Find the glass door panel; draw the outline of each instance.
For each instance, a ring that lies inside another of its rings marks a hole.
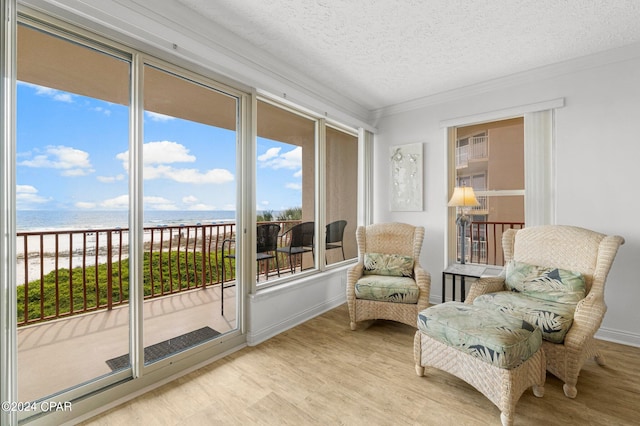
[[[153,363],[237,328],[235,287],[222,294],[223,242],[235,239],[236,169],[238,98],[174,73],[149,65],[144,65],[144,143],[143,147],[144,239],[144,364]]]
[[[37,400],[111,374],[116,370],[108,361],[129,351],[128,267],[128,176],[118,155],[128,150],[130,60],[24,25],[18,25],[17,160],[17,257],[18,391],[21,402]]]

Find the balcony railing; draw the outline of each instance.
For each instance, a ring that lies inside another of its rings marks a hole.
[[[524,223],[520,222],[471,222],[467,234],[465,248],[465,258],[466,262],[501,266],[504,265],[504,259],[502,247],[502,234],[508,229],[520,229],[524,228]],[[460,242],[458,237],[457,255],[460,260]]]
[[[21,232],[17,234],[18,264],[18,316],[17,321],[19,326],[97,310],[109,310],[116,306],[128,303],[129,285],[129,234],[127,228],[109,229],[49,231],[39,232]],[[144,298],[148,299],[220,284],[222,279],[222,246],[224,239],[235,238],[235,223],[153,227],[144,228]],[[298,221],[278,221],[282,229],[286,230]],[[227,280],[234,280],[233,268],[227,265]],[[286,245],[288,241],[280,241],[280,245]]]
[[[480,159],[486,159],[488,156],[488,136],[484,135],[485,136],[476,136],[468,139],[469,143],[468,144],[456,147],[456,167],[459,168],[468,166],[469,161]]]

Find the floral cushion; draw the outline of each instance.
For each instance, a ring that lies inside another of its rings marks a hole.
[[[364,253],[364,274],[368,274],[404,277],[413,277],[414,258],[410,256],[405,256],[394,254],[372,253]]]
[[[542,340],[540,330],[531,324],[518,318],[503,313],[493,309],[484,309],[480,307],[459,302],[449,302],[427,308],[418,314],[418,329],[432,338],[499,368],[510,369],[517,367],[537,352],[541,345]]]
[[[512,315],[537,326],[541,330],[543,339],[555,343],[562,343],[565,336],[572,324],[576,305],[564,303],[543,300],[531,297],[521,293],[505,291],[490,293],[482,295],[474,299],[473,305],[484,308],[497,310],[506,314]]]
[[[361,299],[390,302],[413,304],[417,303],[419,294],[419,289],[413,278],[379,275],[365,275],[356,282],[355,287],[355,294],[356,298]]]
[[[518,262],[512,260],[505,266],[506,274],[505,284],[510,290],[520,292],[526,294],[527,296],[553,302],[575,304],[581,300],[586,296],[586,287],[584,278],[581,273],[555,268],[549,268]]]

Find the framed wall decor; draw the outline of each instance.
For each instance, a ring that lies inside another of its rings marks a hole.
[[[390,148],[391,183],[390,190],[390,209],[393,211],[423,211],[423,143],[410,144],[394,146]]]

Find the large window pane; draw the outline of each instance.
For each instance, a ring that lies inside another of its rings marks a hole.
[[[235,234],[237,117],[238,99],[199,82],[146,64],[144,68],[144,143],[143,147],[144,237],[144,331],[145,363],[150,364],[237,328],[235,287],[226,289],[222,300],[222,250],[224,241],[233,239]]]
[[[316,267],[313,244],[315,240],[315,167],[316,121],[263,101],[259,101],[257,116],[257,170],[256,189],[258,216],[259,222],[273,222],[280,226],[280,236],[277,249],[278,267],[282,273],[289,274]],[[269,269],[273,269],[275,261],[271,259]]]
[[[326,263],[330,264],[357,257],[357,247],[355,237],[355,232],[357,225],[357,201],[358,141],[357,136],[327,126],[326,137],[326,220],[327,224],[326,251]]]
[[[479,202],[479,206],[468,209],[471,221],[466,231],[465,256],[466,261],[477,263],[502,264],[501,236],[504,230],[513,227],[519,228],[524,226],[524,132],[523,117],[456,128],[455,157],[455,186],[469,186],[473,188]],[[462,255],[458,247],[457,254],[459,260]],[[456,239],[460,247],[460,235]]]
[[[22,25],[18,28],[17,207],[18,388],[21,401],[40,399],[111,373],[107,360],[129,351],[128,273],[128,177],[117,154],[128,150],[129,96],[130,62],[80,44]]]

